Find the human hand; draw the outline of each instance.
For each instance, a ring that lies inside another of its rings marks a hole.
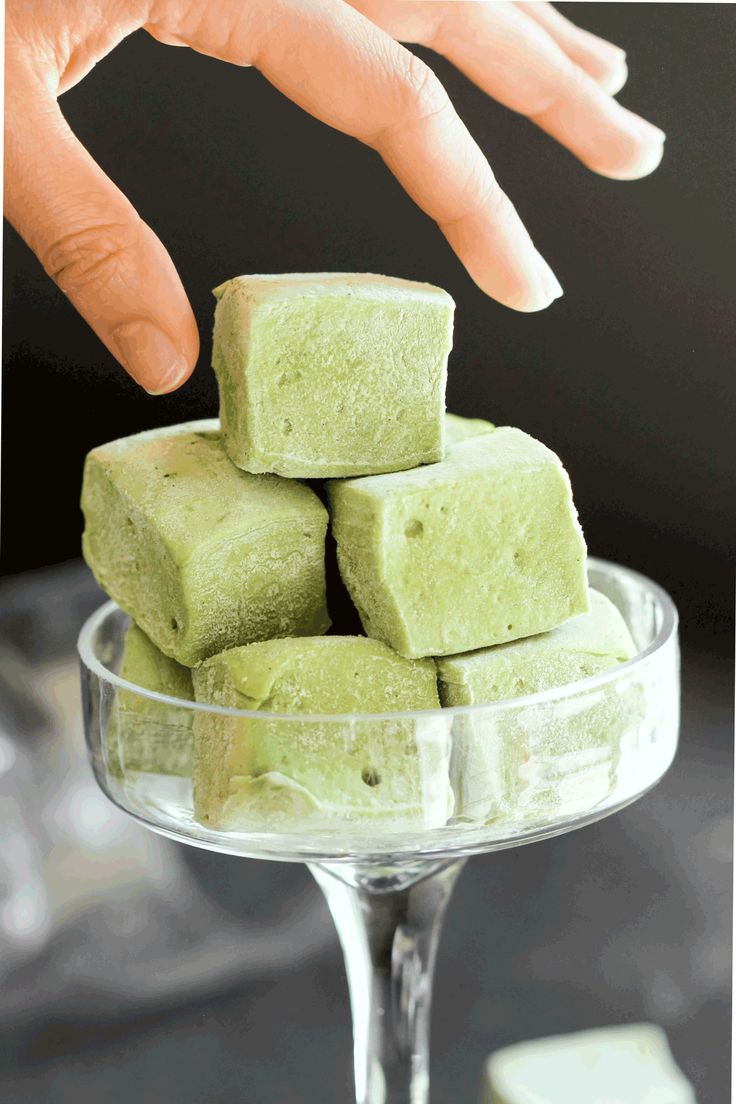
[[[546,3],[352,0],[175,0],[8,0],[6,11],[6,214],[51,276],[130,375],[149,392],[160,395],[178,388],[192,372],[200,349],[197,328],[186,294],[165,247],[73,135],[58,106],[57,97],[76,84],[127,35],[142,27],[161,42],[184,46],[237,65],[257,67],[273,85],[311,114],[375,149],[412,198],[434,219],[476,283],[499,302],[522,311],[542,310],[563,292],[432,71],[396,40],[420,43],[444,55],[494,98],[529,117],[599,174],[630,180],[649,174],[662,159],[663,133],[612,99],[627,78],[624,51],[574,26]]]

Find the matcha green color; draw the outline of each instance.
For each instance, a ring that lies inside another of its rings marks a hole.
[[[151,772],[182,776],[191,775],[193,712],[153,700],[122,688],[117,694],[107,733],[108,766],[112,774],[121,776],[133,771]],[[120,674],[122,678],[136,686],[161,694],[190,701],[194,700],[191,671],[162,653],[135,624],[131,623],[126,633]]]
[[[454,304],[449,294],[431,285],[371,274],[310,273],[240,276],[217,287],[212,363],[219,383],[221,419],[225,446],[234,463],[250,472],[273,472],[290,477],[336,477],[406,469],[442,459],[444,448],[444,411],[447,358],[451,348]]]
[[[272,637],[320,633],[329,626],[325,603],[324,548],[327,514],[314,492],[301,484],[271,476],[253,476],[232,466],[220,444],[217,422],[205,421],[151,431],[100,446],[86,456],[81,504],[85,517],[83,554],[99,583],[164,653],[189,667],[228,647]]]
[[[457,816],[470,820],[492,820],[505,815],[520,820],[583,812],[607,796],[615,782],[621,738],[638,720],[641,704],[638,687],[628,684],[622,693],[611,684],[568,698],[564,707],[552,709],[541,704],[506,711],[493,718],[480,712],[458,715],[453,732],[452,782]],[[456,656],[443,657],[437,660],[441,700],[444,706],[476,705],[521,697],[583,680],[632,658],[636,650],[622,615],[604,595],[590,590],[591,610],[548,633]]]
[[[448,448],[464,440],[491,432],[495,429],[495,425],[483,419],[475,418],[468,418],[448,412],[445,416],[445,441]]]
[[[441,703],[447,707],[491,702],[532,694],[587,678],[632,657],[636,650],[628,629],[619,611],[604,595],[590,588],[590,611],[568,621],[551,631],[516,641],[467,653],[437,658]]]
[[[263,713],[253,720],[201,712],[195,722],[194,793],[195,815],[204,824],[233,829],[265,823],[271,827],[298,820],[414,819],[443,825],[451,809],[446,728],[442,724],[433,661],[412,661],[399,657],[383,644],[364,637],[324,637],[276,640],[234,649],[210,659],[193,673],[197,701]],[[415,719],[335,721],[268,718],[267,714],[330,714],[387,712],[437,709],[437,729],[431,729],[431,715],[419,731]]]
[[[454,654],[543,632],[588,609],[585,545],[572,499],[568,477],[556,455],[543,445],[517,429],[505,427],[451,445],[444,461],[411,471],[330,482],[329,495],[339,569],[368,635],[383,641],[407,657]]]
[[[483,1104],[695,1104],[694,1090],[675,1063],[669,1048],[665,1032],[654,1024],[624,1024],[519,1043],[495,1052],[486,1063],[483,1091]]]

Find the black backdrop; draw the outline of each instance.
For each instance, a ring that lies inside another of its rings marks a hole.
[[[631,77],[620,98],[669,133],[663,165],[652,178],[623,184],[595,177],[529,123],[495,104],[443,61],[424,51],[564,285],[566,295],[538,316],[512,313],[489,300],[473,285],[433,224],[412,205],[375,154],[308,117],[268,85],[259,74],[156,43],[142,32],[131,37],[61,101],[74,131],[160,235],[179,268],[200,325],[203,351],[194,377],[177,395],[150,399],[127,379],[11,229],[5,237],[2,570],[11,573],[78,556],[81,521],[77,504],[83,455],[97,443],[147,427],[216,413],[216,389],[209,365],[213,286],[236,273],[328,269],[378,271],[431,281],[447,288],[457,301],[455,346],[450,365],[448,407],[520,427],[545,441],[565,459],[591,550],[644,570],[671,588],[684,613],[685,634],[707,647],[727,645],[730,606],[727,561],[733,519],[729,509],[732,457],[734,313],[733,128],[736,11],[732,5],[562,4],[572,18],[627,48]]]

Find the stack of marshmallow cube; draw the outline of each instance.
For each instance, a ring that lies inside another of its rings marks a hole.
[[[132,683],[171,694],[264,714],[258,719],[214,723],[200,713],[193,724],[195,813],[206,824],[228,829],[281,814],[345,819],[421,817],[427,764],[408,720],[339,752],[336,731],[311,727],[309,740],[290,739],[267,714],[344,714],[424,710],[517,696],[579,679],[631,657],[634,645],[615,607],[587,589],[585,546],[566,474],[555,453],[520,430],[445,414],[445,383],[455,307],[449,295],[429,285],[374,275],[300,274],[237,277],[217,289],[213,357],[220,393],[220,419],[151,431],[95,448],[86,460],[82,499],[85,557],[102,586],[133,619],[133,644],[124,650],[122,674]],[[134,693],[124,690],[114,728],[114,763],[116,770],[155,770],[167,757],[167,730]],[[324,549],[328,523],[335,541],[340,575],[358,613],[366,636],[330,635]],[[465,814],[459,786],[449,780],[440,819]],[[485,818],[504,815],[504,796],[479,805]],[[578,739],[607,740],[599,732]]]

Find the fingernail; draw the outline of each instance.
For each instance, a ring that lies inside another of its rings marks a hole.
[[[619,93],[626,83],[628,79],[628,68],[625,61],[619,65],[611,69],[602,86],[609,95],[615,96]]]
[[[537,262],[537,267],[544,290],[549,299],[550,303],[563,295],[563,289],[554,273],[549,265],[537,250],[536,256]]]
[[[150,394],[159,395],[171,391],[187,374],[190,367],[169,336],[148,320],[139,319],[119,325],[111,334],[118,357],[133,379]]]
[[[647,143],[652,144],[662,144],[666,139],[666,134],[658,127],[632,112],[625,109],[627,117],[630,130]]]
[[[516,295],[503,299],[506,303],[514,309],[527,313],[541,311],[549,307],[555,299],[559,298],[563,293],[563,289],[548,264],[533,246],[533,263],[526,270],[526,276]]]
[[[580,38],[583,44],[587,46],[590,53],[596,54],[600,60],[605,62],[610,65],[621,65],[626,64],[626,50],[623,50],[613,42],[609,42],[608,39],[601,39],[598,34],[591,34],[590,31],[584,31]]]
[[[625,50],[608,41],[595,36],[595,42],[599,56],[603,57],[613,65],[617,65],[625,64],[627,55]]]
[[[148,394],[155,396],[165,395],[175,390],[182,383],[189,373],[189,367],[183,358],[179,358],[178,362],[173,365],[169,373],[162,378],[158,380],[155,388],[146,388]]]

